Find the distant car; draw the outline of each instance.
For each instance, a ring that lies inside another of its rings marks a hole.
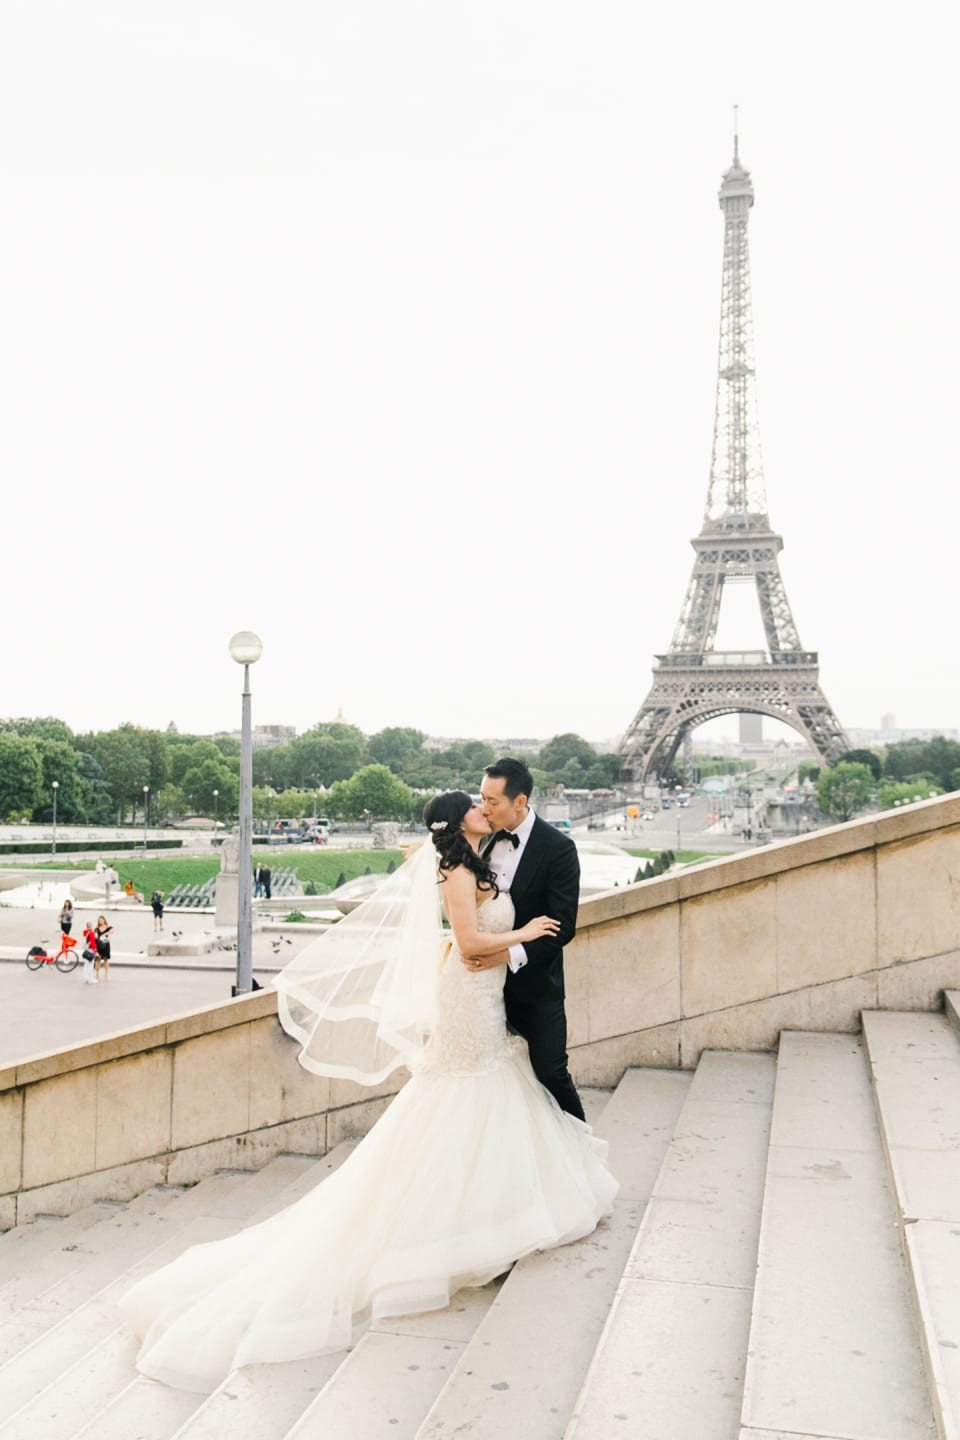
[[[554,819],[547,822],[554,827],[564,831],[568,831],[572,830],[572,822],[568,819]]]
[[[601,820],[590,820],[587,824],[587,829],[591,831],[604,830],[607,828],[605,822]]]
[[[661,801],[661,810],[667,810],[671,808],[671,800],[665,796]]]
[[[654,813],[650,810],[645,810],[642,815],[642,820],[647,821],[652,821],[654,818]]]

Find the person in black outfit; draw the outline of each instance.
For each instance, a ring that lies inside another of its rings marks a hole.
[[[260,877],[264,898],[270,901],[272,894],[272,871],[269,864],[265,864],[261,866]]]
[[[507,966],[504,991],[508,1026],[527,1041],[534,1072],[564,1110],[582,1120],[585,1113],[568,1069],[567,1026],[564,1003],[563,946],[574,937],[579,900],[579,859],[573,840],[537,817],[528,802],[534,784],[528,768],[520,760],[504,758],[486,767],[481,787],[484,814],[496,832],[482,853],[495,873],[499,889],[511,893],[518,930],[538,915],[549,915],[559,922],[558,933],[481,958],[479,969],[502,963]],[[464,963],[473,968],[476,958],[465,955]]]

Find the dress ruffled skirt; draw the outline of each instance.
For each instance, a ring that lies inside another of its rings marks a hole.
[[[122,1314],[143,1340],[137,1363],[141,1373],[179,1388],[207,1393],[237,1366],[300,1359],[348,1347],[370,1320],[443,1308],[459,1288],[486,1284],[523,1255],[583,1238],[609,1209],[618,1186],[605,1165],[607,1147],[587,1125],[562,1112],[534,1076],[524,1042],[513,1041],[493,1069],[461,1075],[426,1067],[411,1079],[344,1164],[288,1209],[230,1238],[190,1248],[175,1261],[138,1283],[121,1301]]]

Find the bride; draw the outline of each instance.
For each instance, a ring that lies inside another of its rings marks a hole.
[[[142,1373],[173,1386],[206,1393],[238,1366],[300,1359],[349,1346],[372,1319],[444,1308],[459,1287],[484,1285],[522,1256],[586,1236],[609,1209],[618,1186],[604,1164],[607,1148],[582,1121],[564,1112],[533,1074],[525,1042],[507,1032],[503,998],[504,968],[467,968],[459,956],[483,956],[554,933],[558,922],[544,916],[515,931],[510,895],[500,894],[479,847],[492,828],[470,796],[458,791],[437,795],[423,811],[432,838],[365,903],[299,956],[278,978],[280,1020],[303,1044],[299,1062],[312,1071],[375,1084],[403,1065],[414,1074],[342,1167],[283,1212],[230,1238],[194,1247],[137,1285],[121,1301],[121,1311],[143,1341],[136,1364]],[[443,940],[438,894],[448,915],[454,943]]]

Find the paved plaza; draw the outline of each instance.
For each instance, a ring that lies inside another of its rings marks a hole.
[[[237,959],[233,950],[216,950],[209,954],[147,957],[148,944],[179,932],[185,942],[215,928],[213,914],[166,911],[163,936],[155,934],[150,907],[123,905],[105,911],[114,927],[109,980],[96,986],[82,984],[82,964],[69,974],[62,974],[50,965],[32,973],[23,962],[28,949],[37,943],[56,949],[59,942],[58,908],[16,909],[0,906],[0,1065],[5,1065],[229,1000]],[[253,946],[253,972],[263,985],[314,937],[289,926],[284,936],[274,931],[256,931]],[[103,910],[103,906],[79,909],[73,932],[82,941],[82,926]]]

